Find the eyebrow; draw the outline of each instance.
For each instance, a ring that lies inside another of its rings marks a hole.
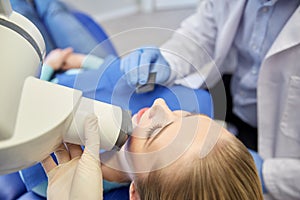
[[[162,133],[166,128],[173,124],[173,123],[177,120],[173,121],[163,127],[159,132],[160,133],[155,134],[153,138],[149,141],[146,142],[147,147],[149,147]],[[186,118],[198,115],[202,115],[198,113],[191,113],[191,114],[181,118]]]

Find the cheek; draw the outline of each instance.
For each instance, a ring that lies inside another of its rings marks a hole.
[[[159,138],[151,143],[151,144],[147,149],[148,152],[153,152],[164,151],[169,148],[170,143],[172,143],[172,140],[170,138],[166,137],[161,137],[160,135],[160,138]]]
[[[150,117],[147,114],[143,115],[139,120],[139,118],[138,114],[135,114],[132,118],[133,129],[137,129],[138,130],[134,132],[142,132],[146,130],[153,124],[153,120],[148,118]],[[136,135],[138,135],[137,133]]]
[[[127,150],[128,151],[132,153],[143,153],[144,149],[143,146],[144,148],[144,139],[136,138],[138,137],[131,136],[128,141],[127,144],[126,148]]]
[[[137,122],[138,124],[140,120],[143,115],[149,108],[144,108],[140,110],[137,114]]]

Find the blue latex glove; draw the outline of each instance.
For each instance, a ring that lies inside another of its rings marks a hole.
[[[144,85],[148,83],[149,73],[156,73],[155,82],[157,84],[162,84],[167,81],[170,75],[171,70],[167,62],[161,54],[159,49],[155,47],[144,47],[134,51],[121,60],[120,70],[126,75],[127,82],[130,86],[135,88],[138,85]]]
[[[262,186],[263,193],[267,193],[267,190],[265,186],[263,177],[262,172],[263,160],[258,153],[250,149],[248,149],[254,160],[259,176]]]

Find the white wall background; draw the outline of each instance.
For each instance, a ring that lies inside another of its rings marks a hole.
[[[195,7],[200,0],[61,0],[78,9],[90,14],[93,18],[100,22],[117,18],[141,12],[144,13],[150,13],[161,10],[165,10],[185,8]]]
[[[198,3],[202,0],[60,0],[65,2],[69,5],[90,15],[97,22],[101,25],[109,36],[117,51],[120,55],[128,50],[142,46],[151,45],[159,46],[172,36],[173,31],[177,29],[182,21],[196,10]]]
[[[61,0],[65,2],[67,2],[69,6],[70,5],[89,14],[98,21],[101,21],[119,17],[127,15],[138,12],[139,11],[139,7],[136,0]]]

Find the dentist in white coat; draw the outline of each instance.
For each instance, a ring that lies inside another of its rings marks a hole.
[[[210,87],[220,80],[221,75],[228,72],[232,72],[231,91],[233,99],[233,113],[244,122],[258,131],[258,152],[252,152],[262,183],[265,199],[288,200],[300,200],[300,123],[299,119],[300,111],[300,0],[202,0],[196,13],[185,20],[173,36],[163,45],[159,49],[147,47],[141,48],[134,51],[122,60],[121,67],[127,77],[128,84],[134,87],[138,84],[147,84],[149,73],[156,73],[155,83],[164,85],[179,84],[194,88],[206,87]]]

